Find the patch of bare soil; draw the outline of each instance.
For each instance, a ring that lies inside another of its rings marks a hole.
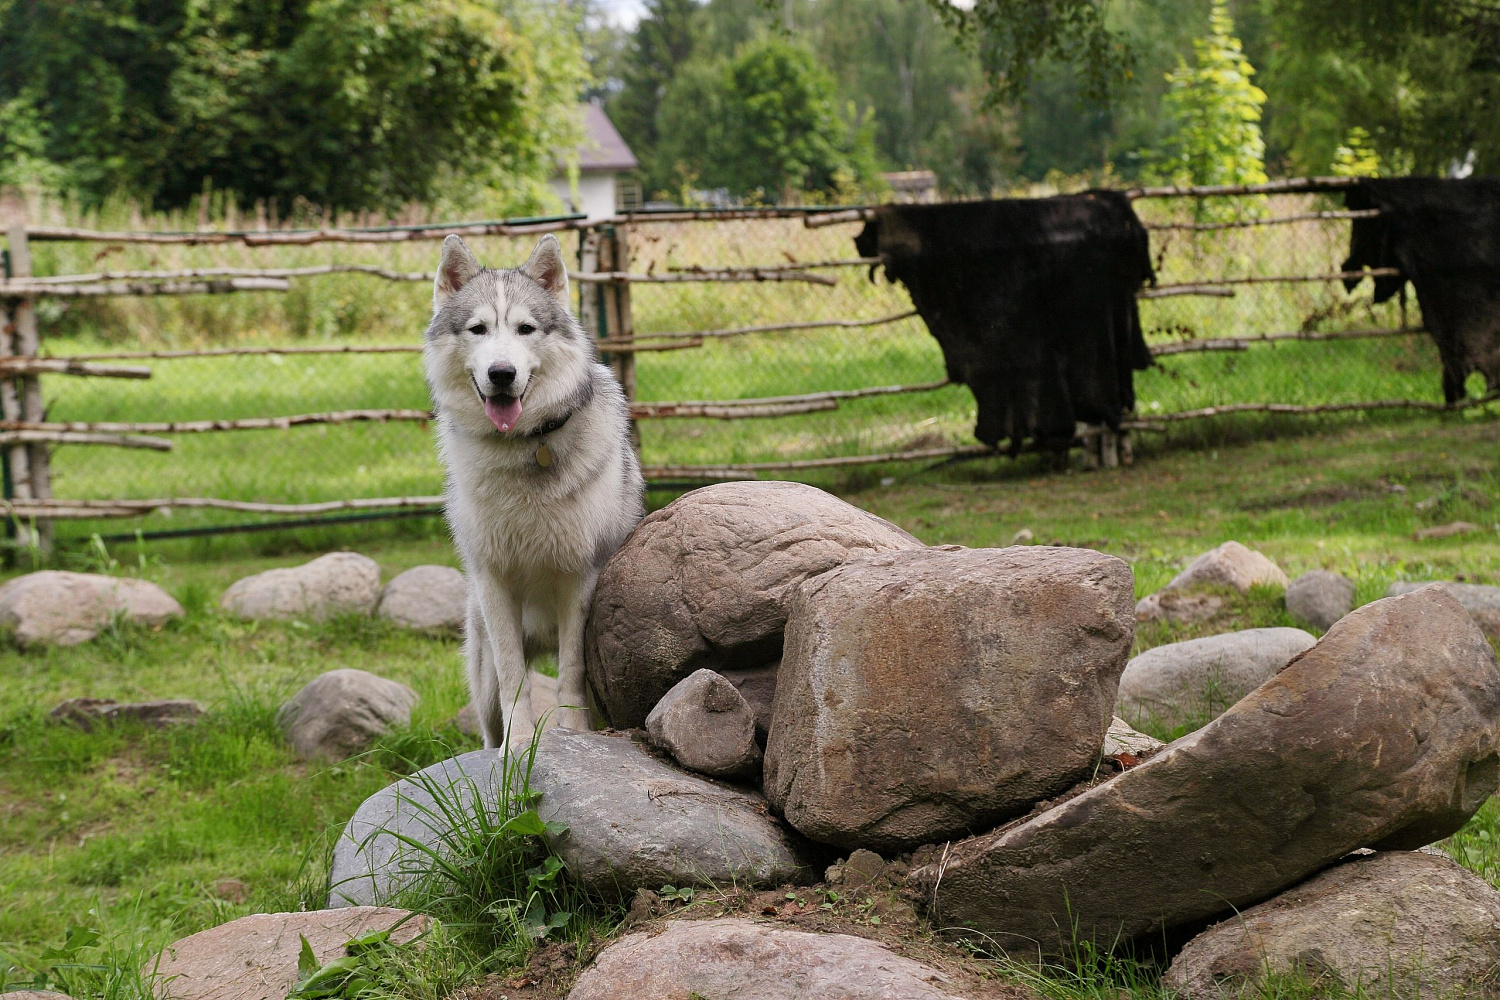
[[[644,890],[638,892],[625,919],[608,939],[592,942],[581,957],[573,945],[550,945],[534,953],[526,973],[493,977],[456,995],[456,1000],[561,1000],[591,959],[615,939],[631,933],[658,933],[673,921],[735,917],[812,932],[846,934],[877,941],[895,953],[931,967],[939,973],[938,987],[969,1000],[1036,1000],[1037,994],[1001,976],[999,966],[939,936],[917,909],[918,893],[906,887],[906,876],[913,866],[911,856],[904,856],[886,864],[885,872],[872,878],[834,866],[829,871],[837,881],[767,890],[738,889],[696,890],[689,900],[665,898]]]

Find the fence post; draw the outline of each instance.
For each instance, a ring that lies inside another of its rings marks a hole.
[[[14,445],[9,453],[16,499],[50,499],[52,495],[50,479],[50,455],[46,442],[35,442],[28,445]],[[6,419],[40,423],[45,421],[45,407],[39,375],[32,374],[4,382],[0,387],[0,405]],[[39,338],[35,308],[30,299],[22,298],[11,301],[9,335],[0,343],[11,355],[33,357],[39,355]],[[14,222],[8,230],[7,239],[12,277],[23,278],[32,276],[32,261],[24,222]],[[50,552],[53,533],[52,520],[39,518],[35,522],[35,538],[18,533],[18,541],[24,544],[35,544],[43,554]]]
[[[629,339],[634,335],[630,285],[626,282],[601,282],[597,283],[580,283],[580,322],[598,338]],[[630,262],[629,231],[625,226],[602,226],[588,231],[580,246],[580,270],[587,272],[628,272]],[[636,400],[636,373],[634,352],[606,352],[602,356],[617,376],[628,403]],[[639,457],[640,439],[638,424],[632,419],[630,423],[630,441]]]

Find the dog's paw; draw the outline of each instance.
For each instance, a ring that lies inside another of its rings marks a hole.
[[[578,732],[587,732],[591,730],[589,711],[576,708],[561,707],[554,712],[553,716],[558,726]]]

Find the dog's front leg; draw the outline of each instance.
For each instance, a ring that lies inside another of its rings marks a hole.
[[[487,578],[482,574],[475,574],[476,596],[490,644],[491,656],[503,720],[506,743],[514,750],[524,748],[532,738],[535,727],[529,700],[529,687],[527,683],[521,601],[502,582]]]
[[[579,574],[565,574],[558,580],[557,597],[558,631],[558,701],[559,725],[582,733],[591,729],[585,682],[584,639],[586,618],[598,572],[591,569]]]

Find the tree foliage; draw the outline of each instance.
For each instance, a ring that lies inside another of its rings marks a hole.
[[[1500,4],[1493,0],[1365,0],[1353,4],[1332,0],[1266,0],[1269,30],[1275,41],[1265,79],[1274,99],[1268,140],[1284,153],[1289,171],[1314,174],[1328,170],[1353,128],[1364,128],[1385,172],[1442,174],[1473,156],[1473,167],[1481,173],[1500,173]]]
[[[774,36],[747,45],[733,58],[694,62],[676,76],[663,96],[656,123],[660,141],[655,155],[684,183],[699,188],[724,188],[734,195],[778,199],[799,191],[835,194],[872,179],[875,171],[870,118],[854,119],[852,107],[841,114],[834,80],[808,49]]]
[[[0,169],[15,172],[40,154],[62,184],[92,201],[120,192],[162,206],[180,206],[208,187],[231,191],[244,200],[273,198],[285,208],[298,196],[329,209],[391,208],[413,201],[439,201],[465,187],[496,184],[521,199],[550,172],[554,148],[566,144],[578,128],[574,107],[585,70],[567,9],[519,0],[97,0],[0,0],[0,105],[10,117],[35,125],[20,155],[4,144]]]
[[[1264,167],[1265,143],[1260,129],[1261,111],[1267,95],[1251,81],[1255,72],[1234,33],[1233,21],[1223,3],[1216,1],[1210,13],[1210,34],[1193,42],[1195,58],[1191,66],[1183,59],[1167,77],[1169,87],[1163,106],[1178,127],[1154,165],[1157,178],[1172,183],[1209,185],[1262,183],[1267,179]]]

